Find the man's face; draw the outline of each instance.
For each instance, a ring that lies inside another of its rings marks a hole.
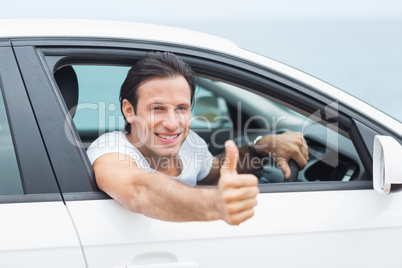
[[[181,146],[189,133],[191,121],[191,99],[190,88],[187,82],[183,76],[179,76],[172,78],[154,78],[144,83],[138,88],[137,93],[138,99],[136,113],[136,120],[133,126],[132,135],[136,135],[135,140],[140,141],[136,146],[145,157],[171,157],[177,155]]]

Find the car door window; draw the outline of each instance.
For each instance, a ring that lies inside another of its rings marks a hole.
[[[224,142],[228,139],[234,139],[240,147],[253,141],[258,135],[277,134],[287,131],[297,131],[303,133],[309,145],[310,160],[306,168],[300,171],[298,182],[344,181],[357,180],[364,178],[364,170],[356,150],[347,133],[340,134],[333,124],[320,122],[329,119],[313,113],[309,116],[305,116],[266,97],[252,92],[252,89],[246,89],[221,81],[216,81],[210,78],[197,77],[197,87],[192,110],[192,129],[198,133],[207,143],[212,154],[216,154],[224,152]],[[120,111],[119,92],[122,84],[130,67],[122,66],[73,65],[77,75],[79,87],[78,103],[73,120],[80,136],[86,147],[101,134],[110,131],[124,129],[124,119]],[[271,156],[256,173],[261,184],[284,182],[283,175]],[[334,111],[336,104],[332,105],[328,110]]]
[[[10,131],[10,127],[8,122],[6,110],[5,105],[1,91],[2,90],[0,87],[0,169],[1,173],[0,180],[0,195],[18,195],[23,194],[23,189],[17,161],[12,138]]]
[[[77,76],[79,92],[78,102],[73,119],[76,127],[80,135],[85,147],[86,147],[98,136],[106,132],[124,129],[124,119],[120,111],[119,93],[121,84],[122,84],[130,67],[114,66],[75,65],[73,68]]]
[[[77,76],[79,91],[78,102],[73,119],[76,127],[86,147],[98,136],[106,132],[124,129],[124,119],[121,113],[119,97],[120,88],[130,68],[123,66],[105,66],[83,65],[74,65],[73,68]],[[196,93],[192,110],[192,120],[191,124],[192,128],[200,131],[211,129],[219,129],[224,127],[228,127],[228,110],[226,102],[223,98],[198,85],[196,89]]]
[[[202,86],[198,85],[194,100],[194,104],[192,110],[192,118],[191,127],[194,129],[208,129],[210,128],[217,129],[225,127],[229,127],[228,121],[229,117],[228,108],[225,99],[215,94]]]
[[[302,132],[309,146],[309,161],[306,167],[299,172],[298,182],[317,182],[336,181],[341,182],[366,179],[360,158],[348,134],[338,128],[336,123],[337,111],[337,104],[333,103],[324,108],[329,112],[325,116],[319,112],[306,116],[282,105],[264,96],[252,92],[252,88],[247,90],[224,82],[199,77],[200,84],[219,97],[225,98],[229,113],[228,122],[231,127],[226,134],[224,139],[233,139],[241,146],[252,143],[257,136],[269,134],[278,134],[288,131]],[[256,174],[261,184],[284,182],[284,177],[274,160],[274,155],[266,159],[264,166],[259,169]],[[217,146],[223,152],[223,143],[219,140],[214,139],[215,133],[223,130],[214,130],[211,132],[210,149]]]

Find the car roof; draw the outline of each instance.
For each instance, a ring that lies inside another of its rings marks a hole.
[[[0,37],[8,38],[29,37],[87,37],[110,38],[148,40],[188,45],[198,47],[203,47],[214,50],[220,50],[224,51],[231,48],[237,48],[235,43],[226,39],[215,36],[184,29],[166,26],[132,22],[100,20],[59,19],[11,19],[7,20],[0,20]]]
[[[380,123],[389,127],[398,133],[402,133],[402,125],[400,122],[358,99],[310,75],[289,66],[260,55],[238,47],[234,42],[220,37],[194,31],[172,27],[141,23],[106,20],[53,19],[12,19],[0,20],[0,38],[48,37],[83,37],[106,38],[123,39],[144,40],[177,44],[205,49],[219,52],[248,60],[264,66],[286,76],[289,76],[298,81],[311,86],[320,91],[346,104]]]

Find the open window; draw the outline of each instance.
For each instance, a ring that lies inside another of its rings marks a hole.
[[[272,100],[261,94],[253,93],[252,89],[236,86],[225,82],[213,80],[209,78],[199,78],[200,85],[210,91],[219,98],[223,98],[228,109],[227,124],[229,128],[217,130],[211,129],[211,132],[207,135],[211,150],[223,152],[223,142],[227,139],[234,139],[240,147],[252,141],[259,135],[274,134],[290,131],[302,132],[306,139],[309,146],[310,158],[308,165],[300,172],[298,178],[298,182],[327,182],[331,181],[342,182],[357,181],[367,179],[357,151],[348,133],[339,128],[336,120],[338,107],[336,103],[331,104],[326,107],[327,115],[318,112],[306,116]],[[256,174],[259,178],[260,184],[284,182],[284,176],[273,160],[267,159],[264,166]]]
[[[287,131],[302,131],[309,145],[310,160],[305,169],[299,172],[298,182],[341,182],[358,181],[367,179],[366,175],[358,154],[348,133],[338,127],[337,120],[337,103],[332,103],[310,115],[303,114],[284,102],[250,88],[209,76],[200,76],[196,78],[197,88],[194,103],[192,109],[192,129],[205,139],[209,146],[210,151],[215,155],[224,151],[224,142],[228,139],[234,139],[240,147],[255,139],[258,135],[275,134]],[[85,148],[100,135],[106,132],[124,129],[124,120],[120,110],[119,91],[130,66],[102,65],[93,65],[88,64],[63,67],[74,70],[77,80],[78,92],[71,90],[71,94],[77,94],[76,103],[66,100],[68,107],[72,112],[74,124]],[[261,184],[267,184],[284,182],[283,175],[273,160],[268,162],[256,172]],[[327,110],[327,115],[321,112]]]

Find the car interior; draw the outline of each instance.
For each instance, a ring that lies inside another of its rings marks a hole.
[[[360,180],[366,180],[367,176],[354,146],[348,134],[337,130],[335,122],[332,126],[322,124],[321,114],[313,114],[307,117],[287,107],[271,96],[266,96],[251,89],[242,87],[230,82],[201,75],[196,77],[197,88],[192,109],[192,129],[200,135],[207,143],[212,154],[215,155],[224,152],[224,142],[228,139],[232,139],[240,146],[246,145],[260,135],[282,133],[286,131],[298,131],[302,132],[309,146],[309,164],[298,173],[297,182],[344,182]],[[55,79],[69,111],[85,150],[96,138],[106,132],[124,129],[124,119],[120,112],[119,93],[120,87],[130,66],[97,65],[67,65],[55,71]],[[265,184],[286,182],[280,169],[275,165],[274,161],[269,161],[262,167],[255,172],[261,184]],[[336,103],[333,107],[327,107],[332,111],[336,109]]]

